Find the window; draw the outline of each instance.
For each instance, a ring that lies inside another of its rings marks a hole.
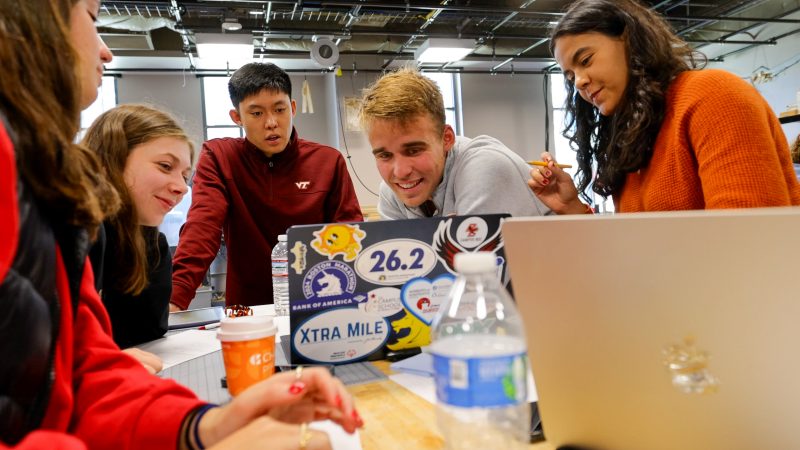
[[[232,108],[228,89],[228,85],[229,77],[203,77],[201,85],[203,102],[205,129],[205,140],[224,137],[243,137],[243,130],[232,121],[228,113]]]
[[[110,76],[104,76],[100,87],[98,90],[98,96],[94,103],[82,112],[81,117],[81,127],[79,135],[79,139],[82,137],[86,129],[104,112],[115,107],[117,104],[116,77]]]
[[[422,72],[425,76],[436,82],[442,94],[444,102],[446,119],[445,122],[453,127],[457,135],[462,135],[462,117],[460,105],[460,79],[459,75],[455,73],[433,72]]]
[[[577,172],[577,165],[576,152],[571,149],[568,141],[562,134],[565,122],[565,105],[567,98],[567,92],[564,83],[564,78],[562,74],[550,74],[550,91],[553,108],[554,150],[556,160],[562,164],[569,164],[574,167],[564,170],[571,175],[574,179]],[[614,211],[613,202],[610,197],[606,199],[592,192],[593,206],[600,212],[605,213]]]

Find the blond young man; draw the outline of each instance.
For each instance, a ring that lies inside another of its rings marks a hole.
[[[474,214],[508,213],[514,216],[532,216],[548,214],[550,210],[543,205],[527,186],[530,169],[524,160],[496,139],[488,136],[479,136],[473,139],[457,136],[451,126],[446,124],[443,98],[436,83],[412,69],[402,69],[383,76],[365,90],[362,100],[361,120],[367,134],[377,166],[383,180],[380,187],[378,211],[383,219],[395,219]]]

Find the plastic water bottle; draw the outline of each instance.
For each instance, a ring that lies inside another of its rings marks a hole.
[[[527,400],[527,373],[528,367],[524,329],[513,301],[498,278],[496,256],[490,252],[458,253],[455,258],[455,267],[459,274],[450,292],[450,299],[440,310],[432,323],[430,352],[433,356],[437,397],[437,419],[447,449],[495,449],[525,448],[529,443],[530,410]]]
[[[278,244],[273,249],[271,255],[273,298],[276,315],[289,315],[289,297],[288,274],[288,255],[287,236],[282,234],[278,236]]]

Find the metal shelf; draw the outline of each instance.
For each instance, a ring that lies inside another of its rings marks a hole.
[[[781,117],[779,119],[780,123],[783,124],[789,123],[796,122],[800,121],[800,114],[794,114],[796,115]]]

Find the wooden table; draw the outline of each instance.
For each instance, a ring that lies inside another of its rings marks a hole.
[[[383,381],[354,386],[347,388],[355,397],[358,410],[365,423],[360,433],[363,450],[376,450],[439,449],[443,448],[443,440],[437,431],[434,405],[389,379]],[[528,446],[532,450],[554,450],[546,441]],[[386,374],[392,374],[387,361],[378,361],[373,363]]]

